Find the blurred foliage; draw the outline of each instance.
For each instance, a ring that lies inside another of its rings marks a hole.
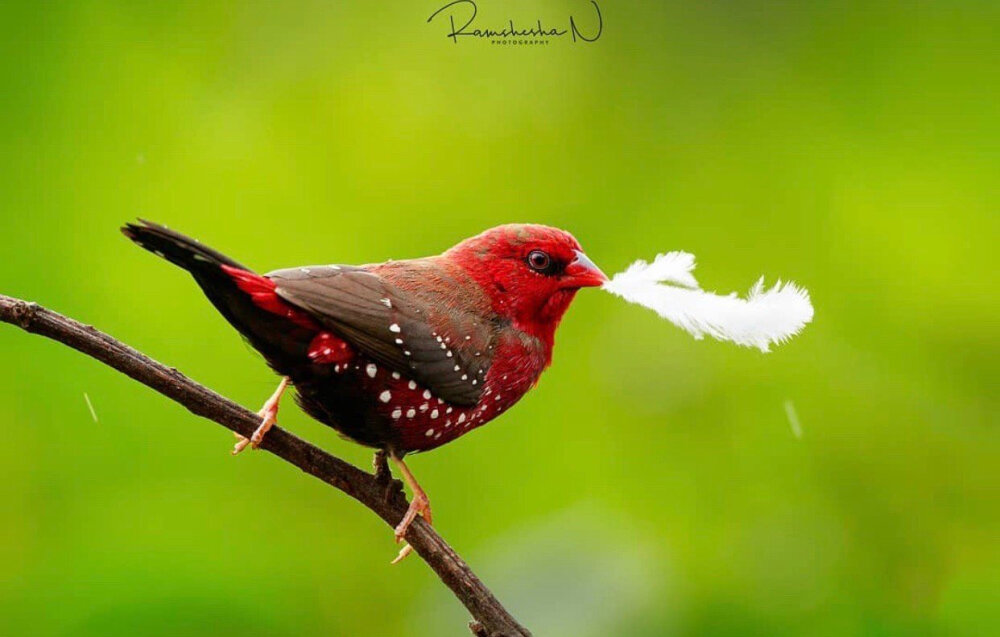
[[[818,317],[803,335],[769,355],[689,337],[643,310],[594,291],[581,294],[560,330],[554,366],[521,405],[481,430],[411,463],[433,500],[439,529],[538,635],[980,635],[1000,632],[997,396],[998,62],[999,5],[991,2],[602,3],[606,29],[598,43],[513,47],[447,40],[445,24],[424,23],[434,4],[303,2],[9,2],[0,4],[0,292],[30,298],[100,327],[252,408],[269,396],[275,380],[181,272],[127,243],[116,229],[139,215],[179,228],[261,270],[317,262],[363,262],[430,254],[496,223],[528,220],[569,228],[607,273],[660,251],[683,248],[699,256],[698,277],[708,289],[744,291],[759,274],[791,278],[811,289]],[[0,327],[0,468],[0,633],[14,635],[464,635],[464,611],[419,560],[390,568],[395,549],[389,529],[349,499],[262,453],[229,458],[230,434],[67,348]],[[480,1],[482,26],[538,19],[554,26],[587,9],[583,0]],[[370,456],[286,404],[281,424],[362,466]],[[804,433],[796,439],[783,407],[790,400]]]

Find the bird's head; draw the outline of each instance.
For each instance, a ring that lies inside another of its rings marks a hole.
[[[544,339],[550,346],[556,327],[579,288],[600,286],[609,279],[582,251],[579,242],[569,233],[556,228],[530,224],[511,224],[493,228],[464,241],[447,251],[446,256],[455,262],[483,288],[491,298],[494,312],[512,321],[515,327]]]

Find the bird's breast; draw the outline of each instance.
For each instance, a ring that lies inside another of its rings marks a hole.
[[[548,362],[548,350],[540,340],[508,326],[499,330],[482,356],[488,356],[489,366],[478,367],[474,375],[464,380],[472,387],[481,388],[474,404],[456,404],[436,394],[434,390],[404,372],[384,365],[357,351],[348,362],[309,365],[293,381],[298,388],[302,405],[309,413],[357,442],[375,447],[390,448],[401,453],[424,451],[443,445],[494,419],[515,404],[537,381]]]

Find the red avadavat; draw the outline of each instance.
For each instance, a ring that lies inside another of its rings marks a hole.
[[[396,530],[397,542],[418,513],[430,522],[429,501],[402,460],[407,453],[434,449],[493,419],[517,402],[534,385],[551,360],[555,330],[579,288],[602,285],[608,278],[584,255],[577,240],[566,231],[539,225],[504,225],[463,241],[439,256],[362,266],[330,265],[291,268],[260,275],[192,239],[157,224],[143,221],[121,228],[124,234],[142,247],[189,271],[218,311],[258,350],[283,381],[261,410],[262,423],[250,441],[241,438],[233,452],[258,445],[275,419],[281,394],[289,383],[297,389],[299,403],[307,413],[357,443],[385,450],[415,494],[408,512]]]

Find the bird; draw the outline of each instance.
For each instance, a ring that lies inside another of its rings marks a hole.
[[[489,229],[434,256],[364,265],[329,264],[287,268],[260,274],[198,241],[159,224],[141,219],[123,226],[121,232],[139,246],[188,271],[217,310],[281,378],[277,388],[257,414],[262,420],[250,439],[238,435],[233,454],[259,446],[277,417],[280,400],[290,385],[294,387],[298,404],[307,414],[352,441],[386,453],[414,495],[404,516],[394,531],[399,544],[418,514],[430,525],[432,516],[429,499],[404,461],[406,454],[428,451],[452,441],[498,417],[532,389],[551,362],[556,329],[579,289],[604,285],[609,279],[585,254],[576,238],[562,229],[536,224],[508,224]],[[405,543],[394,563],[411,552]]]

